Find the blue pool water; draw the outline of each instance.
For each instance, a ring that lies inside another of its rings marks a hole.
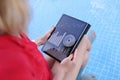
[[[120,0],[30,0],[30,3],[33,10],[33,14],[30,25],[29,26],[29,35],[31,39],[35,39],[37,37],[42,35],[49,30],[52,25],[56,25],[56,24],[63,13],[67,14],[82,20],[87,22],[91,24],[91,30],[95,30],[97,37],[95,41],[92,45],[92,48],[90,53],[90,57],[89,61],[87,65],[83,71],[83,73],[90,73],[96,76],[97,78],[97,80],[120,80]]]

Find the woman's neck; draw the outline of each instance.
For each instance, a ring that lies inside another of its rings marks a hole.
[[[0,35],[5,33],[1,31],[0,30]]]
[[[5,35],[3,34],[14,36],[20,38],[21,38],[21,35],[19,34],[12,33],[8,33],[0,32],[0,35]]]
[[[1,32],[0,30],[0,35],[6,34],[9,35],[14,36],[20,38],[21,38],[21,35],[18,33],[9,33]]]
[[[21,38],[21,35],[19,34],[15,34],[11,33],[10,35],[20,38]]]

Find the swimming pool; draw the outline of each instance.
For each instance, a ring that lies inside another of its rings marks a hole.
[[[91,24],[91,30],[95,30],[97,37],[93,44],[92,45],[92,49],[90,53],[90,57],[89,61],[87,65],[83,71],[83,73],[90,73],[94,74],[97,78],[97,80],[120,80],[120,1],[118,0],[30,0],[30,4],[31,4],[33,10],[33,14],[31,22],[29,26],[29,35],[31,39],[35,39],[37,37],[42,35],[47,31],[49,30],[52,25],[56,25],[56,24],[63,13],[67,14],[82,20],[87,22]]]

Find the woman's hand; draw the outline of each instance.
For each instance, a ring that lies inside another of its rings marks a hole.
[[[55,27],[52,27],[49,31],[42,36],[37,38],[34,40],[33,41],[39,46],[43,45],[51,34]]]
[[[89,40],[86,36],[84,36],[77,48],[74,53],[74,57],[73,60],[75,64],[75,67],[69,71],[65,77],[65,80],[76,80],[78,74],[80,69],[84,67],[86,64],[88,60],[89,54],[89,52],[91,48],[91,44]],[[72,76],[71,77],[71,75],[72,75]]]
[[[56,27],[52,27],[49,31],[42,36],[37,38],[37,39],[34,40],[35,43],[39,46],[43,45],[51,34],[55,28]],[[50,68],[52,67],[55,61],[54,59],[49,56],[46,55],[45,58],[48,63]]]
[[[75,65],[73,61],[71,61],[73,57],[73,54],[70,55],[70,56],[66,58],[60,63],[56,61],[53,66],[51,70],[52,70],[53,76],[53,80],[64,80],[64,78],[67,72],[68,72],[73,68],[74,68]]]

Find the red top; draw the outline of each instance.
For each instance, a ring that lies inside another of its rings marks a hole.
[[[14,36],[7,35],[3,34],[5,35],[0,35],[0,80],[52,80],[52,74],[50,70],[48,65],[43,56],[39,51],[37,48],[37,45],[29,40],[25,35],[22,35],[22,39],[18,38]]]

